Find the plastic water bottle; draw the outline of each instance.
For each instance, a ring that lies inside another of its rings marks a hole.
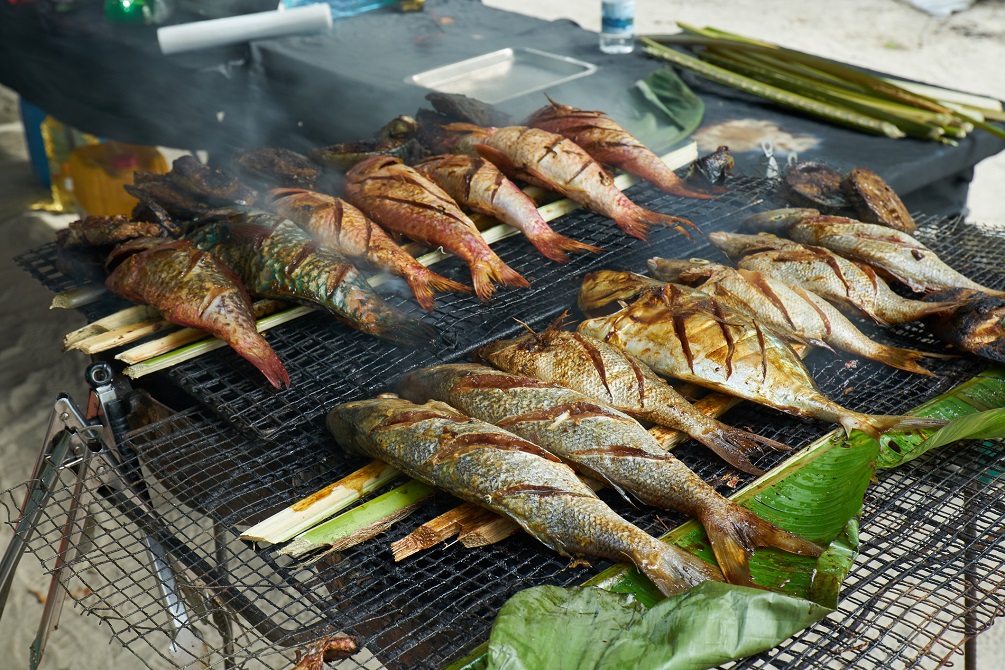
[[[612,54],[622,54],[632,52],[634,47],[634,28],[635,6],[634,0],[602,0],[602,21],[599,42],[600,50],[605,53]]]

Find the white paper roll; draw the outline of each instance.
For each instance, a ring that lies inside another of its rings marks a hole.
[[[162,54],[170,54],[254,40],[271,38],[330,29],[333,23],[330,5],[320,3],[281,11],[271,11],[162,27],[156,31]]]

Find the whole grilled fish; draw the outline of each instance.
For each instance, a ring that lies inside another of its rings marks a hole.
[[[480,157],[458,154],[443,154],[426,159],[415,166],[417,170],[435,182],[456,201],[474,211],[489,215],[522,231],[529,241],[547,258],[554,261],[564,263],[570,261],[565,251],[581,251],[600,252],[600,248],[568,238],[554,231],[542,217],[535,202],[491,163]]]
[[[264,147],[243,151],[233,157],[231,165],[238,174],[255,183],[269,187],[284,187],[313,189],[321,176],[321,167],[313,162],[306,156],[285,148]]]
[[[756,213],[745,218],[740,226],[740,230],[756,233],[763,232],[781,236],[786,234],[792,225],[804,219],[820,216],[820,211],[812,208],[801,208],[791,207],[764,211]]]
[[[213,205],[224,206],[230,205],[253,206],[257,200],[259,193],[240,182],[234,174],[202,164],[199,160],[190,155],[183,155],[174,161],[168,176],[174,184],[186,191]]]
[[[681,511],[699,519],[706,529],[719,564],[729,582],[751,585],[749,557],[757,546],[772,546],[799,554],[819,555],[822,549],[761,519],[751,512],[727,500],[672,455],[666,452],[642,426],[629,416],[565,387],[472,364],[451,364],[416,370],[405,376],[398,385],[402,396],[417,403],[432,399],[446,402],[469,416],[496,425],[544,448],[583,474],[629,492],[646,504]]]
[[[583,321],[577,328],[578,332],[606,342],[637,357],[659,374],[684,380],[769,406],[801,417],[813,417],[841,424],[847,432],[857,428],[874,437],[890,429],[908,430],[938,424],[925,418],[861,414],[840,406],[822,394],[799,357],[781,337],[745,315],[728,309],[702,292],[675,284],[666,284],[660,289],[645,289],[636,300],[612,315]],[[610,281],[614,277],[588,276],[584,284],[587,291],[592,281]]]
[[[643,363],[621,350],[586,335],[549,328],[541,333],[530,333],[511,340],[501,340],[481,348],[476,356],[509,373],[531,376],[543,381],[557,383],[611,406],[634,417],[682,431],[703,444],[738,469],[755,474],[762,473],[749,460],[746,455],[760,451],[760,444],[777,449],[788,449],[785,445],[726,425],[701,413]]]
[[[910,233],[916,229],[916,223],[904,204],[890,186],[877,173],[861,168],[851,170],[841,180],[842,190],[857,212],[860,219],[864,222],[872,223]]]
[[[158,240],[145,240],[147,248],[125,258],[107,277],[105,285],[112,292],[128,299],[153,306],[171,323],[201,329],[221,339],[262,372],[274,387],[291,385],[287,371],[269,344],[257,331],[251,299],[246,289],[232,270],[209,253],[198,249],[188,240],[166,242]]]
[[[809,291],[785,284],[759,272],[733,268],[698,259],[684,260],[653,258],[648,261],[649,274],[661,280],[694,286],[733,310],[741,312],[793,340],[829,348],[834,347],[914,373],[930,375],[917,361],[928,355],[923,352],[888,346],[870,339],[828,302]]]
[[[845,259],[822,247],[801,244],[766,235],[744,235],[716,232],[709,235],[709,241],[733,259],[741,269],[757,271],[782,282],[809,290],[836,304],[857,310],[881,324],[896,324],[910,322],[954,307],[954,303],[928,303],[903,298],[893,292],[885,281],[869,266],[862,266]]]
[[[924,320],[926,327],[941,340],[964,351],[996,362],[1005,363],[1005,299],[1000,295],[990,295],[964,288],[954,288],[928,295],[925,300],[959,301],[959,305],[955,310],[934,315]]]
[[[420,305],[429,311],[434,308],[434,290],[471,292],[469,287],[439,275],[420,263],[391,239],[387,234],[356,207],[338,198],[302,189],[273,189],[266,194],[266,206],[280,216],[291,220],[312,234],[325,245],[354,260],[359,260],[405,279]]]
[[[347,448],[388,463],[413,477],[506,516],[515,521],[532,536],[564,556],[597,556],[617,561],[629,559],[666,595],[680,592],[705,580],[722,580],[720,571],[693,555],[658,540],[617,515],[565,465],[542,448],[497,427],[466,416],[446,404],[434,401],[419,406],[403,399],[384,397],[338,405],[328,413],[326,425],[339,443]]]
[[[906,233],[884,226],[866,223],[842,217],[821,216],[800,221],[789,226],[788,236],[796,242],[823,247],[853,261],[865,263],[906,285],[916,292],[930,292],[950,288],[965,288],[990,294],[1002,293],[980,285],[948,266],[932,251]]]
[[[414,344],[431,341],[435,336],[435,329],[402,313],[388,305],[370,286],[355,267],[338,252],[326,248],[291,221],[264,212],[225,210],[189,236],[198,248],[211,252],[236,272],[252,294],[256,296],[320,306],[355,329],[398,343]]]
[[[473,223],[441,188],[411,167],[392,157],[378,156],[361,161],[346,173],[345,199],[360,209],[386,229],[392,230],[434,247],[440,246],[462,259],[470,268],[476,295],[483,301],[489,300],[494,292],[493,281],[508,285],[529,288],[527,280],[503,262],[489,246]]]
[[[669,225],[691,239],[684,226],[695,227],[686,219],[648,210],[635,204],[615,185],[613,177],[585,151],[575,143],[557,134],[540,129],[517,126],[498,128],[487,128],[456,122],[445,127],[447,131],[468,134],[456,136],[454,146],[456,151],[481,155],[510,176],[540,187],[557,192],[613,220],[626,234],[645,240],[648,229],[653,225]]]
[[[697,190],[687,184],[653,152],[646,147],[623,127],[599,111],[588,111],[557,103],[548,98],[550,104],[536,111],[527,121],[527,125],[560,135],[572,141],[581,147],[599,163],[621,169],[648,181],[667,193],[692,198],[713,198],[714,194]]]

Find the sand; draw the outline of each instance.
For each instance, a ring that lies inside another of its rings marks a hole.
[[[637,0],[637,17],[639,33],[674,32],[674,21],[714,26],[841,60],[948,87],[1005,99],[1005,1],[987,0],[947,19],[936,19],[895,0],[790,1],[782,0],[691,0],[687,2]],[[0,89],[0,248],[4,257],[0,264],[0,386],[6,390],[0,397],[0,492],[28,478],[57,392],[68,392],[80,400],[86,396],[82,373],[87,361],[84,356],[60,352],[61,336],[85,322],[79,314],[47,309],[52,296],[9,260],[19,252],[51,239],[53,220],[28,211],[27,205],[44,197],[44,192],[32,182],[13,95]],[[121,670],[142,667],[141,660],[109,640],[111,632],[94,617],[83,617],[68,600],[59,629],[53,636],[42,667]],[[28,651],[42,608],[36,593],[43,593],[48,581],[35,557],[27,556],[20,567],[0,630],[0,668],[27,667]],[[1005,208],[999,191],[1005,180],[1005,154],[981,162],[976,171],[968,204],[971,219],[1005,226]],[[599,3],[576,0],[491,0],[485,3],[549,19],[571,18],[590,30],[599,28]],[[979,638],[978,668],[992,670],[1005,666],[1005,625],[1000,624]],[[6,547],[12,533],[5,525],[0,528],[0,548]]]

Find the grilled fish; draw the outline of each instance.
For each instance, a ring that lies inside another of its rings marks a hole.
[[[807,289],[838,305],[857,310],[883,325],[911,322],[928,315],[953,308],[955,303],[928,303],[903,298],[893,292],[885,281],[869,266],[862,266],[845,259],[824,248],[801,244],[766,235],[744,235],[716,232],[709,235],[709,241],[733,259],[741,269],[756,271],[787,284]]]
[[[264,212],[246,212],[222,210],[189,237],[198,248],[211,252],[236,272],[253,295],[320,306],[355,329],[395,342],[410,344],[428,342],[436,336],[433,327],[409,317],[388,305],[370,286],[355,267],[338,252],[325,248],[292,222]]]
[[[679,232],[691,238],[684,226],[695,227],[686,219],[647,210],[637,205],[618,189],[611,174],[574,142],[554,133],[543,130],[518,126],[487,128],[456,122],[445,127],[448,132],[468,133],[455,139],[455,151],[480,155],[493,163],[509,176],[546,189],[555,191],[613,220],[626,234],[645,240],[648,229],[653,225],[673,226]]]
[[[870,339],[828,302],[809,291],[777,281],[759,272],[733,268],[698,259],[680,260],[654,258],[647,261],[650,274],[659,279],[693,286],[711,296],[730,309],[744,313],[792,340],[829,348],[834,347],[914,373],[931,375],[917,360],[929,355],[923,352],[888,346]]]
[[[416,169],[437,184],[456,201],[474,211],[489,215],[520,230],[542,255],[551,260],[562,263],[570,261],[565,251],[581,251],[600,252],[600,248],[568,238],[554,231],[542,217],[534,201],[517,186],[503,175],[493,164],[481,158],[462,154],[446,154],[432,157],[416,165]]]
[[[313,189],[321,176],[321,168],[307,157],[294,151],[284,148],[263,147],[244,151],[234,156],[231,165],[238,174],[255,183],[269,187],[284,187]]]
[[[761,444],[777,449],[788,449],[785,445],[726,425],[699,412],[668,384],[656,375],[643,363],[622,351],[594,338],[581,334],[550,328],[541,333],[530,333],[511,340],[501,340],[481,348],[477,354],[478,358],[510,373],[531,376],[543,381],[557,383],[611,406],[634,417],[682,431],[703,444],[738,469],[755,474],[762,472],[748,460],[748,454],[759,452]]]
[[[560,135],[572,141],[581,147],[599,163],[621,169],[648,181],[667,193],[685,197],[705,199],[715,197],[713,194],[693,188],[680,179],[672,169],[624,128],[600,111],[588,111],[557,103],[548,98],[550,104],[536,111],[526,122],[528,126]]]
[[[109,275],[105,284],[110,291],[127,299],[153,306],[171,323],[202,329],[223,340],[264,374],[271,384],[277,388],[290,385],[289,375],[270,345],[257,331],[251,299],[246,289],[233,271],[209,253],[200,250],[187,240],[172,241],[148,240],[148,248],[125,258]]]
[[[360,162],[348,172],[344,198],[359,208],[383,227],[435,247],[440,246],[462,259],[470,268],[476,295],[483,301],[490,300],[494,291],[493,281],[508,285],[529,288],[527,280],[503,262],[489,246],[473,223],[441,188],[411,167],[405,165],[395,158],[378,156]]]
[[[748,559],[756,546],[772,546],[796,553],[818,556],[822,549],[761,519],[749,511],[722,497],[675,457],[665,451],[645,429],[632,418],[575,391],[527,377],[501,372],[481,365],[453,364],[412,371],[398,384],[402,396],[417,403],[432,399],[446,402],[471,417],[494,424],[544,448],[580,472],[631,493],[646,504],[680,511],[698,518],[707,530],[715,556],[729,582],[752,585]]]
[[[925,300],[961,301],[959,307],[950,312],[944,312],[927,318],[923,321],[930,331],[943,341],[969,353],[997,362],[1005,363],[1005,299],[1000,295],[987,295],[970,289],[954,288],[928,295]]]
[[[819,210],[810,208],[800,208],[790,207],[759,212],[745,218],[740,226],[740,230],[757,233],[763,232],[781,236],[786,234],[791,226],[801,220],[808,218],[820,216]]]
[[[56,234],[57,244],[63,248],[114,245],[131,239],[152,237],[174,239],[180,235],[180,227],[172,224],[158,221],[154,222],[136,221],[125,215],[114,215],[110,216],[91,216],[71,222],[66,229],[59,230]]]
[[[916,224],[908,210],[894,191],[878,174],[866,169],[858,168],[847,173],[841,181],[842,190],[863,222],[878,224],[908,233],[914,232]]]
[[[175,185],[213,205],[225,206],[229,205],[252,206],[257,200],[259,193],[240,182],[234,174],[202,164],[192,155],[183,155],[174,161],[168,176]]]
[[[823,247],[853,261],[865,263],[906,285],[916,292],[929,292],[950,288],[965,288],[990,294],[1002,293],[976,283],[947,265],[933,252],[908,234],[885,226],[865,223],[842,217],[821,216],[802,220],[789,227],[788,236],[797,242]]]
[[[636,300],[612,315],[588,320],[578,324],[578,332],[606,342],[637,357],[659,374],[684,380],[769,406],[802,417],[813,417],[841,424],[847,432],[857,428],[874,437],[890,429],[906,430],[935,425],[931,420],[909,417],[862,414],[842,407],[822,394],[799,357],[782,338],[753,319],[728,309],[702,292],[675,284],[666,284],[658,289],[644,289]],[[585,283],[615,280],[613,276],[588,277]]]
[[[466,416],[446,404],[434,401],[419,406],[403,399],[386,397],[338,405],[328,413],[326,425],[338,442],[346,448],[389,463],[417,479],[511,518],[531,535],[563,556],[596,556],[618,561],[629,559],[666,595],[677,593],[705,580],[723,580],[720,571],[693,555],[659,541],[617,515],[565,465],[542,448],[497,427]]]
[[[266,194],[266,206],[280,216],[291,220],[312,234],[325,245],[354,260],[359,260],[405,279],[420,305],[429,311],[434,308],[434,291],[472,292],[469,287],[441,276],[424,266],[392,240],[383,230],[352,205],[338,198],[310,191],[295,189],[273,189]]]

